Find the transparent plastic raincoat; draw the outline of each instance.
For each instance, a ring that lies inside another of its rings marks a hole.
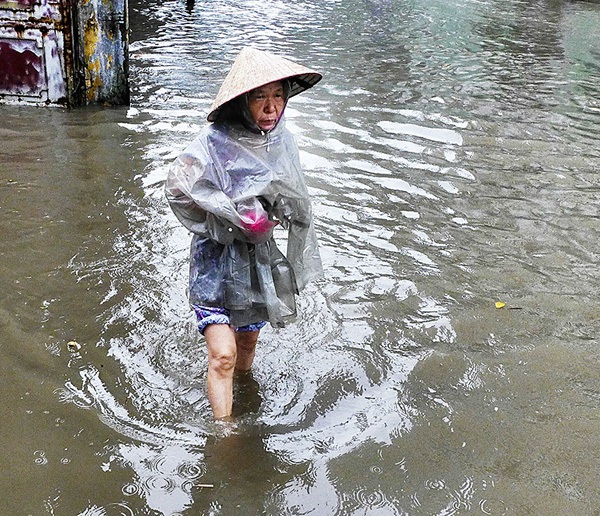
[[[190,302],[194,305],[224,307],[230,311],[230,323],[237,327],[265,320],[279,328],[296,317],[295,295],[309,282],[321,274],[322,270],[308,194],[301,169],[295,140],[282,119],[269,133],[253,133],[237,122],[225,121],[207,125],[170,168],[165,187],[166,196],[175,214],[184,226],[194,233],[191,246],[189,289]],[[287,251],[285,256],[278,248],[273,237],[273,230],[278,225],[287,231]]]

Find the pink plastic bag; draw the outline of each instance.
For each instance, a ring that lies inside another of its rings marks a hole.
[[[274,226],[277,225],[277,222],[269,219],[268,215],[261,203],[257,198],[251,198],[238,203],[237,209],[240,217],[243,229],[248,232],[254,234],[263,234],[271,231]]]

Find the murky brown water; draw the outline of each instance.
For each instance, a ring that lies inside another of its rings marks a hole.
[[[600,151],[600,3],[551,1],[464,1],[186,2],[131,2],[133,103],[130,109],[43,110],[3,106],[0,111],[0,312],[2,469],[0,475],[0,515],[102,515],[131,514],[498,515],[599,514],[600,369],[597,336],[600,329],[598,218]],[[198,130],[230,60],[247,42],[290,55],[324,72],[323,83],[291,102],[287,121],[296,133],[315,206],[326,276],[302,295],[298,324],[262,333],[253,380],[238,390],[239,429],[232,437],[220,437],[204,395],[205,353],[186,302],[188,236],[169,211],[160,191],[168,165]],[[79,353],[66,349],[72,339],[83,345]]]

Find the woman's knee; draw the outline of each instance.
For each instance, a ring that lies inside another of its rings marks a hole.
[[[209,364],[209,368],[225,372],[232,370],[235,366],[237,355],[237,349],[236,340],[232,329],[225,325],[210,325],[205,329],[205,334],[208,351]]]
[[[237,357],[237,353],[235,349],[228,349],[226,350],[220,350],[213,353],[209,354],[209,368],[225,373],[234,369],[236,363]]]

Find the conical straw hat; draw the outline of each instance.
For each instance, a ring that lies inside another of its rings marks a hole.
[[[290,97],[298,94],[311,87],[321,80],[321,74],[285,58],[250,47],[245,47],[239,53],[223,83],[212,105],[207,119],[212,122],[218,119],[220,109],[224,104],[238,96],[268,83],[284,79],[291,79]]]

